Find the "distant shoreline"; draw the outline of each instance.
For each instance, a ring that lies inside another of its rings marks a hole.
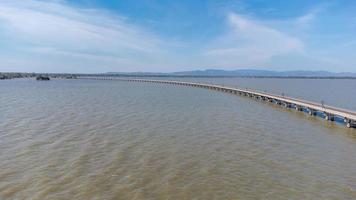
[[[250,75],[246,76],[236,75],[227,76],[223,75],[182,75],[160,74],[112,74],[108,73],[96,74],[90,74],[72,73],[74,74],[66,73],[28,73],[6,72],[0,72],[0,80],[5,80],[21,78],[35,78],[38,76],[48,76],[52,78],[77,79],[76,78],[85,76],[88,77],[96,77],[94,76],[101,77],[136,77],[143,78],[147,77],[156,78],[253,78],[270,79],[268,78],[275,79],[349,79],[354,80],[356,77],[340,76],[256,76]]]
[[[104,77],[102,76],[109,77],[141,77],[139,78],[146,77],[167,78],[262,78],[260,79],[265,78],[286,79],[356,79],[356,77],[340,77],[334,76],[336,77],[330,76],[280,76],[233,76],[229,76],[213,75],[215,76],[209,75],[211,76],[203,75],[122,75],[124,74],[118,75],[98,74],[88,74],[86,75],[78,75],[78,77],[83,76],[88,76],[92,77],[95,76]]]

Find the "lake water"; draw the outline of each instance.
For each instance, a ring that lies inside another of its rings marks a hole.
[[[0,81],[0,199],[52,199],[247,199],[356,199],[356,129],[348,129],[344,125],[330,122],[296,111],[242,97],[205,89],[159,84],[112,81],[78,80],[53,80],[46,82],[24,79]],[[208,82],[272,92],[320,102],[322,100],[331,105],[356,110],[356,80],[269,79],[220,78],[210,79],[190,79],[183,81]]]

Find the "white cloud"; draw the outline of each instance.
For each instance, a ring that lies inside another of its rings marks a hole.
[[[322,5],[320,5],[311,10],[307,13],[299,17],[295,20],[295,22],[298,27],[305,28],[309,28],[314,21],[316,20],[318,15],[324,10],[325,10],[328,5],[324,4]]]
[[[92,65],[100,65],[100,61],[105,60],[110,61],[114,60],[113,65],[123,65],[121,70],[136,70],[135,67],[144,65],[146,59],[159,63],[159,58],[166,53],[162,49],[169,45],[167,41],[163,41],[158,37],[146,30],[138,26],[134,26],[121,17],[97,10],[84,9],[74,8],[68,5],[63,1],[55,1],[13,0],[15,1],[0,2],[0,27],[3,31],[2,36],[12,41],[11,45],[33,54],[52,55],[57,54],[78,57],[78,59],[90,59],[98,62]],[[131,59],[131,63],[126,61]],[[117,67],[119,71],[121,67]]]
[[[304,49],[304,45],[302,41],[285,33],[264,24],[260,21],[252,20],[233,13],[228,16],[228,21],[231,27],[230,32],[213,43],[205,53],[211,59],[216,61],[216,64],[224,65],[243,66],[256,66],[263,65],[270,59],[275,56],[292,53],[302,53]]]
[[[316,52],[324,50],[315,46],[315,35],[309,34],[308,29],[319,20],[318,15],[326,7],[319,6],[299,18],[278,20],[254,19],[234,13],[227,14],[228,29],[227,33],[211,38],[210,42],[205,40],[205,44],[196,41],[184,42],[165,38],[139,25],[135,25],[126,18],[103,10],[93,9],[86,9],[70,6],[67,0],[49,0],[45,1],[33,0],[0,0],[0,71],[88,72],[123,71],[168,71],[191,70],[203,67],[231,69],[251,67],[255,68],[286,69],[290,66],[295,69],[304,69],[309,65],[334,68],[340,66],[337,61],[344,61],[350,63],[356,63],[351,55],[336,55],[335,47],[323,54]],[[343,46],[339,49],[353,48],[353,42],[348,45]],[[313,39],[314,45],[313,49],[309,42],[309,38]],[[345,52],[340,50],[340,54]]]
[[[297,19],[296,21],[297,25],[301,26],[305,26],[310,24],[315,18],[316,13],[315,12],[312,12],[308,13],[298,18]]]

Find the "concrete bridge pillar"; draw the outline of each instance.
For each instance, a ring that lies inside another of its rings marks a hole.
[[[325,117],[324,116],[325,120],[335,121],[334,120],[334,116],[333,115],[328,113],[324,113]]]
[[[350,120],[346,118],[344,120],[346,124],[347,128],[356,128],[356,122],[352,120]]]
[[[314,109],[308,108],[308,111],[309,115],[315,115],[316,113]]]
[[[352,121],[350,121],[345,125],[349,128],[356,128],[356,122]]]
[[[300,106],[296,105],[295,104],[295,109],[298,111],[302,111],[302,108]]]
[[[352,126],[351,122],[347,122],[346,125],[348,128],[351,128]]]
[[[289,103],[285,102],[283,103],[285,104],[283,104],[285,108],[290,108],[291,106]]]

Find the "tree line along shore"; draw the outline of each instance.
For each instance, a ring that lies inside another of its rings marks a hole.
[[[158,77],[167,78],[223,78],[271,78],[292,79],[356,79],[356,77],[348,76],[218,76],[196,75],[181,75],[159,74],[115,74],[102,73],[94,74],[81,74],[59,73],[29,73],[7,72],[0,72],[0,80],[12,79],[21,78],[34,78],[43,77],[63,79],[76,79],[80,77],[137,77],[153,77],[160,78]]]
[[[2,73],[4,72],[0,72],[0,80],[4,80],[22,78],[34,78],[43,77],[54,78],[71,79],[76,79],[78,75],[74,74],[68,74],[50,73],[24,73],[8,72]]]

